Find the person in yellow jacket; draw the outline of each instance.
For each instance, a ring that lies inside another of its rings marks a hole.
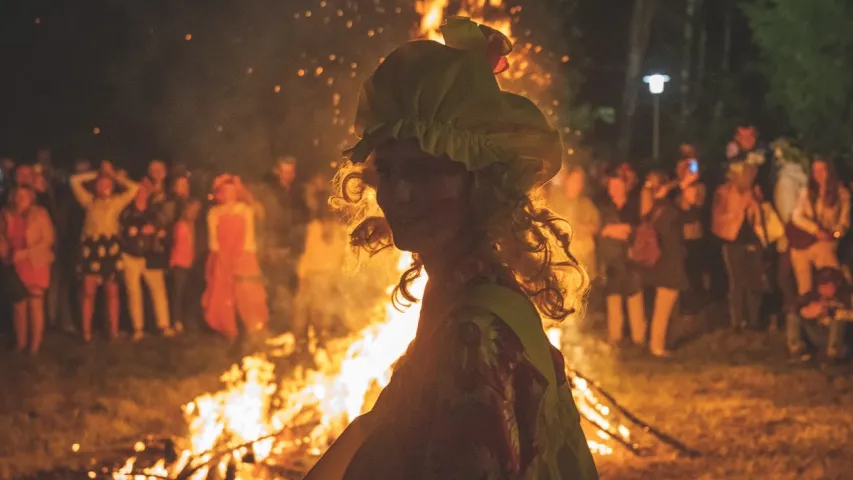
[[[501,90],[494,75],[505,69],[511,44],[503,34],[465,19],[452,19],[442,30],[446,44],[425,40],[406,43],[389,55],[362,87],[356,121],[361,140],[348,153],[350,161],[339,170],[337,204],[350,218],[352,244],[371,252],[392,246],[413,253],[413,265],[401,278],[394,297],[397,302],[422,302],[417,334],[372,410],[355,420],[305,478],[326,480],[515,479],[587,480],[599,478],[570,391],[561,354],[548,343],[540,316],[562,320],[581,302],[586,291],[586,276],[569,253],[570,234],[555,215],[541,205],[538,188],[559,171],[562,149],[559,134],[529,99]],[[422,299],[414,298],[409,287],[424,270],[430,276]]]

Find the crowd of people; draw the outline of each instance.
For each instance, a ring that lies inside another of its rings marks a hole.
[[[559,180],[553,183],[547,196],[554,212],[567,220],[573,228],[572,252],[592,278],[590,311],[606,310],[608,342],[621,345],[627,329],[634,344],[645,347],[655,356],[670,356],[668,333],[671,318],[704,312],[714,303],[727,302],[730,325],[734,330],[776,328],[783,318],[792,361],[809,361],[817,355],[831,363],[846,359],[844,325],[850,318],[850,274],[843,254],[850,224],[850,195],[828,155],[806,156],[784,139],[763,146],[753,126],[739,127],[720,159],[722,178],[712,186],[703,177],[704,172],[713,172],[715,164],[700,162],[693,145],[682,144],[673,175],[655,169],[647,173],[643,183],[631,163],[565,168]],[[646,302],[651,299],[654,307],[646,309]]]
[[[346,243],[345,231],[328,208],[329,179],[320,173],[307,182],[297,180],[295,157],[278,158],[268,181],[245,186],[236,175],[215,176],[208,194],[193,196],[188,169],[153,159],[144,178],[137,182],[105,160],[95,169],[87,159],[74,162],[72,174],[64,175],[52,165],[50,149],[40,149],[31,163],[2,160],[2,214],[0,218],[0,281],[4,303],[13,321],[17,351],[38,352],[46,325],[91,341],[98,293],[103,297],[104,332],[111,340],[121,337],[122,311],[129,319],[129,337],[136,342],[146,335],[145,303],[152,305],[154,327],[164,337],[174,336],[201,317],[212,330],[233,341],[239,335],[238,317],[247,332],[264,330],[272,317],[286,319],[287,326],[304,345],[310,327],[326,328],[336,313],[327,298],[342,298],[339,275]],[[712,303],[726,302],[732,329],[764,329],[784,321],[789,352],[794,361],[809,361],[816,353],[833,362],[846,358],[844,324],[851,319],[850,274],[839,252],[850,227],[850,193],[837,174],[831,159],[818,155],[808,159],[784,140],[762,146],[753,127],[739,127],[725,153],[723,176],[714,186],[704,177],[715,165],[700,163],[693,145],[682,144],[672,176],[661,170],[648,171],[642,184],[633,164],[566,166],[546,190],[549,207],[572,226],[571,252],[591,278],[590,315],[602,311],[606,316],[607,340],[621,346],[627,330],[631,341],[660,357],[670,356],[670,319],[707,310]]]
[[[293,312],[294,304],[318,317],[312,301],[296,301],[301,272],[311,270],[299,265],[308,240],[315,243],[309,250],[338,251],[343,228],[327,213],[328,179],[319,174],[307,182],[297,181],[295,157],[278,158],[269,180],[246,186],[237,175],[224,174],[214,177],[211,189],[201,197],[192,195],[190,171],[177,164],[170,169],[164,161],[151,160],[145,176],[137,182],[106,160],[95,168],[88,160],[75,161],[70,176],[53,167],[50,149],[41,148],[31,163],[2,160],[2,214],[0,218],[0,287],[5,313],[12,318],[17,351],[39,352],[46,324],[60,331],[77,334],[85,343],[93,339],[93,318],[105,318],[103,332],[112,340],[123,336],[121,318],[129,318],[129,337],[136,342],[155,329],[146,325],[145,304],[151,303],[156,331],[164,337],[175,336],[187,326],[198,327],[200,317],[212,330],[232,341],[239,336],[238,317],[248,333],[267,329],[271,309],[277,318],[291,319],[289,327],[305,339],[309,325],[307,314]],[[103,308],[99,310],[96,299],[103,296]],[[302,288],[309,296],[311,287]]]

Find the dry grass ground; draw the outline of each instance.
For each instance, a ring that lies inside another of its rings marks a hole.
[[[639,350],[612,351],[591,339],[569,354],[575,364],[642,418],[704,453],[700,458],[685,458],[641,433],[637,439],[650,450],[647,456],[636,457],[616,447],[614,455],[597,460],[603,479],[853,479],[853,370],[846,368],[797,367],[786,365],[782,335],[761,333],[735,334],[723,331],[710,333],[682,347],[673,359],[655,360]],[[216,387],[219,374],[241,355],[211,335],[194,334],[168,340],[149,338],[139,344],[98,342],[86,347],[69,338],[51,337],[45,346],[45,353],[35,359],[0,352],[0,477],[59,478],[34,472],[74,466],[85,457],[71,453],[71,444],[80,443],[85,451],[128,445],[144,434],[180,434],[184,428],[180,406],[200,393]]]

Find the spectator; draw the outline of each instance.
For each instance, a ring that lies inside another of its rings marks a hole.
[[[758,166],[742,162],[730,164],[727,182],[718,188],[715,194],[712,209],[712,232],[723,241],[723,257],[728,276],[730,320],[732,327],[738,330],[747,327],[754,329],[759,329],[759,312],[763,291],[763,247],[767,242],[761,223],[760,189],[754,184]]]
[[[137,184],[128,179],[125,172],[116,172],[110,162],[103,161],[100,172],[79,173],[71,177],[70,183],[74,196],[86,211],[82,234],[79,271],[83,278],[83,285],[81,297],[82,338],[88,343],[91,339],[91,326],[97,289],[101,286],[105,289],[110,338],[115,339],[119,334],[118,328],[120,301],[116,276],[120,270],[121,251],[119,238],[120,230],[119,218],[123,209],[134,199],[138,188]],[[90,193],[83,183],[95,180],[95,194]],[[124,192],[115,195],[114,188],[116,183],[125,188]]]
[[[55,238],[53,226],[45,209],[35,204],[35,192],[30,187],[23,186],[13,189],[11,205],[3,210],[0,216],[0,258],[3,262],[14,266],[14,270],[21,282],[27,289],[28,295],[13,304],[13,316],[17,342],[17,348],[19,352],[29,348],[30,353],[37,353],[41,344],[44,327],[44,294],[50,283],[50,267],[54,259],[53,246]]]
[[[597,276],[596,242],[595,238],[601,227],[601,219],[599,211],[584,191],[586,175],[583,169],[578,166],[566,167],[565,179],[562,185],[562,189],[551,196],[550,205],[552,211],[566,220],[571,225],[572,234],[570,250],[572,254],[586,271],[591,280]]]
[[[837,178],[832,164],[827,158],[817,157],[812,163],[810,179],[807,188],[803,189],[792,215],[792,222],[797,231],[806,234],[794,236],[790,228],[791,261],[799,294],[804,295],[812,289],[812,269],[827,267],[839,268],[839,261],[837,255],[837,241],[846,234],[850,224],[850,194]],[[796,238],[806,236],[802,242]]]
[[[230,340],[235,340],[238,335],[235,308],[239,312],[242,322],[250,333],[262,330],[267,326],[269,316],[262,276],[257,258],[257,248],[255,239],[253,201],[238,177],[226,174],[219,177],[214,181],[214,197],[217,205],[208,212],[209,248],[206,271],[207,286],[202,300],[206,321],[210,327]]]
[[[629,240],[634,229],[639,223],[639,210],[630,207],[626,182],[622,175],[611,175],[608,184],[608,200],[601,208],[602,225],[598,250],[606,284],[605,289],[607,297],[608,338],[611,344],[618,344],[623,339],[624,320],[623,301],[627,301],[627,306],[633,343],[644,346],[646,337],[646,325],[641,284],[639,273],[629,258]]]
[[[265,214],[262,236],[262,255],[265,265],[265,270],[271,286],[272,305],[278,316],[287,317],[298,287],[298,277],[297,268],[305,246],[305,228],[310,216],[304,185],[297,181],[297,162],[293,156],[285,156],[278,159],[274,168],[272,181],[267,184],[263,190],[260,198]]]
[[[298,268],[300,287],[295,300],[293,331],[302,350],[307,346],[308,330],[311,326],[320,343],[328,339],[335,327],[339,325],[345,316],[346,304],[328,300],[343,298],[345,283],[341,281],[343,271],[344,257],[347,247],[347,229],[336,220],[329,207],[319,209],[316,218],[309,223],[306,230],[306,247]]]
[[[802,296],[800,302],[800,313],[806,321],[804,326],[810,340],[814,345],[824,347],[826,352],[826,357],[829,362],[836,362],[845,357],[844,340],[844,332],[845,322],[853,319],[853,311],[851,311],[851,294],[848,283],[839,269],[831,267],[824,267],[816,271],[814,281],[814,288],[808,293]],[[812,355],[802,352],[798,360],[805,361],[810,359]]]
[[[157,205],[165,202],[167,199],[166,180],[168,175],[168,169],[166,165],[162,160],[154,159],[149,164],[147,177],[151,183],[149,199],[152,205]]]
[[[171,289],[170,304],[172,308],[171,313],[171,318],[177,332],[182,331],[189,317],[191,299],[187,298],[189,285],[191,277],[191,270],[195,260],[195,236],[196,222],[201,206],[198,201],[190,200],[181,210],[181,216],[174,226],[172,236],[172,242],[170,259]]]
[[[778,169],[777,178],[774,188],[774,205],[782,223],[787,226],[792,220],[793,214],[801,191],[807,187],[809,177],[803,165],[806,161],[802,152],[795,148],[785,139],[779,139],[773,142],[774,155]],[[800,317],[798,310],[799,295],[791,262],[791,256],[787,236],[783,236],[777,244],[778,259],[777,264],[777,283],[782,302],[781,312],[784,316],[786,328],[788,349],[793,358],[799,358],[804,348]]]
[[[667,198],[670,188],[668,180],[663,172],[651,172],[648,176],[642,193],[644,209],[641,213],[646,220],[650,222],[657,234],[661,256],[653,265],[643,270],[642,274],[645,285],[655,289],[655,298],[649,338],[649,348],[651,353],[658,357],[670,356],[666,342],[667,332],[670,319],[681,290],[685,289],[687,282],[685,267],[685,252],[683,234],[683,225],[680,213]]]
[[[149,196],[153,190],[151,183],[146,179],[137,190],[134,201],[122,212],[120,220],[121,226],[121,243],[123,270],[128,300],[128,307],[133,326],[133,341],[140,341],[144,336],[144,308],[142,287],[140,282],[143,278],[150,292],[154,310],[157,327],[164,337],[171,337],[176,333],[170,326],[168,299],[165,282],[165,270],[168,265],[168,252],[166,246],[167,227],[162,224],[158,209],[151,205]]]

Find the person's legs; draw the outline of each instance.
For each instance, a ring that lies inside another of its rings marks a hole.
[[[743,275],[743,266],[745,247],[733,244],[725,244],[723,247],[723,257],[728,278],[729,290],[728,298],[730,321],[731,326],[735,328],[742,328],[747,324],[744,315],[746,308],[745,304],[747,292],[747,282]]]
[[[119,288],[118,283],[114,280],[104,282],[105,299],[109,325],[109,334],[111,339],[116,339],[119,335],[120,300],[119,293]]]
[[[635,345],[644,345],[646,342],[646,335],[647,325],[644,308],[643,293],[639,292],[627,298],[627,307],[631,331],[632,340]]]
[[[744,253],[743,260],[740,264],[740,276],[745,280],[744,285],[743,298],[745,299],[746,313],[746,325],[751,329],[756,330],[761,327],[761,305],[764,294],[763,277],[764,266],[763,253],[762,249],[757,247],[749,247]]]
[[[134,338],[137,339],[143,334],[144,326],[144,309],[142,293],[141,279],[144,269],[144,258],[125,255],[123,257],[123,264],[124,268],[123,272],[127,294],[128,308],[130,315],[134,332]]]
[[[159,330],[165,334],[169,335],[173,333],[170,326],[169,307],[165,281],[165,272],[161,269],[146,269],[142,270],[142,275],[149,289],[152,299],[157,326]]]
[[[45,321],[44,314],[44,292],[36,292],[27,300],[29,309],[29,321],[31,329],[30,342],[30,352],[34,354],[38,352],[42,341]]]
[[[619,295],[607,295],[606,300],[606,304],[608,327],[608,340],[612,343],[616,343],[621,341],[623,337],[624,320],[623,301],[623,297]]]
[[[171,320],[178,331],[182,328],[187,321],[186,292],[189,279],[189,269],[174,266],[171,270],[171,280],[170,289],[171,295],[169,300],[169,304],[171,308]]]
[[[26,299],[13,304],[13,319],[16,338],[16,350],[19,352],[26,350],[28,343],[28,328],[27,307],[28,303]]]
[[[827,356],[831,359],[836,359],[844,357],[846,355],[844,342],[845,322],[841,321],[832,320],[829,325],[829,335],[827,349]]]
[[[269,320],[269,312],[267,304],[267,298],[265,288],[260,282],[251,280],[237,280],[235,283],[237,310],[246,329],[250,332],[254,332],[262,330],[267,327]]]
[[[83,279],[83,285],[80,293],[81,299],[81,328],[84,341],[89,342],[91,339],[91,332],[92,320],[95,308],[95,301],[98,287],[102,279],[96,275],[86,275]]]
[[[791,263],[790,251],[786,251],[779,254],[777,266],[777,282],[781,293],[783,304],[782,312],[784,314],[787,344],[790,354],[797,354],[803,351],[805,347],[802,330],[802,322],[796,307],[798,297],[797,294],[797,288]]]
[[[812,264],[811,247],[810,249],[798,250],[794,249],[790,250],[791,260],[791,265],[794,275],[797,287],[797,291],[798,295],[804,295],[812,289]]]
[[[672,312],[678,298],[679,291],[665,288],[657,288],[656,293],[655,302],[650,334],[650,351],[654,354],[660,356],[666,354],[666,339],[668,326]]]

